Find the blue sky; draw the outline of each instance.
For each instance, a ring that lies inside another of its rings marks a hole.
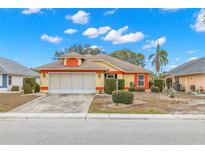
[[[145,54],[146,58],[155,51],[156,42],[160,42],[162,48],[168,51],[169,55],[169,64],[163,69],[168,70],[191,59],[205,56],[205,25],[201,20],[201,16],[205,15],[205,9],[0,9],[0,56],[12,59],[29,67],[36,67],[53,61],[52,59],[55,51],[65,48],[77,43],[90,44],[94,47],[97,46],[102,48],[105,52],[110,53],[115,50],[126,48],[128,48],[136,52]],[[146,62],[146,67],[152,70],[150,63],[147,59]]]

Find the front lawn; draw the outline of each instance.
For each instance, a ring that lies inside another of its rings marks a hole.
[[[133,104],[125,105],[127,104],[118,104],[118,106],[116,106],[116,104],[112,102],[112,99],[110,95],[106,95],[104,94],[100,95],[96,95],[89,109],[89,113],[121,113],[140,114],[175,114],[179,113],[182,114],[188,114],[186,113],[193,114],[205,114],[205,97],[197,97],[190,95],[192,94],[181,93],[179,92],[176,97],[177,98],[170,98],[164,93],[153,93],[139,92],[135,92],[134,95],[134,100]]]
[[[18,93],[0,93],[0,112],[7,112],[15,108],[32,100],[38,97],[39,96],[29,95],[24,95],[24,96]]]

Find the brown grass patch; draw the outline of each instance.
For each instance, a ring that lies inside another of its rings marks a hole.
[[[39,96],[29,95],[22,95],[18,93],[0,93],[0,112],[7,112],[17,107],[18,106],[19,106],[28,102],[38,97]]]
[[[113,104],[112,99],[110,95],[96,95],[90,107],[89,112],[92,113],[129,113],[152,114],[156,114],[177,113],[205,113],[205,98],[200,98],[184,93],[178,93],[176,98],[170,98],[164,93],[153,93],[139,92],[135,92],[134,95],[134,100],[133,104],[118,104],[118,107],[114,102]],[[204,104],[196,104],[200,102],[204,101]]]

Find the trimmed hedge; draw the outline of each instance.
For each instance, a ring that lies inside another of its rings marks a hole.
[[[145,88],[136,88],[136,92],[145,92]]]
[[[128,90],[128,91],[133,92],[145,92],[145,89],[143,88],[138,88],[130,87]]]
[[[23,81],[23,86],[24,94],[30,94],[34,92],[36,87],[36,82],[35,78],[24,78]]]
[[[105,93],[110,94],[112,94],[113,91],[117,90],[116,81],[118,80],[118,89],[120,90],[124,90],[124,87],[125,83],[124,79],[109,79],[105,79],[105,86],[104,87]]]
[[[19,91],[20,89],[20,87],[15,85],[13,87],[12,85],[11,91]]]
[[[136,90],[134,87],[130,87],[128,90],[128,91],[133,92],[137,91]]]
[[[152,87],[151,90],[151,92],[159,93],[160,91],[159,87]]]
[[[118,79],[118,90],[124,90],[125,84],[125,80],[123,79]]]
[[[159,88],[160,92],[162,92],[164,87],[164,81],[159,79],[155,79],[157,80],[154,80],[154,86]]]
[[[35,93],[40,92],[40,86],[37,82],[35,88]]]
[[[132,104],[134,99],[134,94],[130,92],[121,90],[117,91],[113,91],[112,96],[112,98],[113,102],[117,103],[118,105],[118,103],[127,104]]]

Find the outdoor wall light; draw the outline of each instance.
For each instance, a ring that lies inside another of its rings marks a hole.
[[[46,74],[44,72],[43,75],[44,79],[46,76]]]
[[[101,78],[101,73],[99,73],[98,76],[98,78]]]

